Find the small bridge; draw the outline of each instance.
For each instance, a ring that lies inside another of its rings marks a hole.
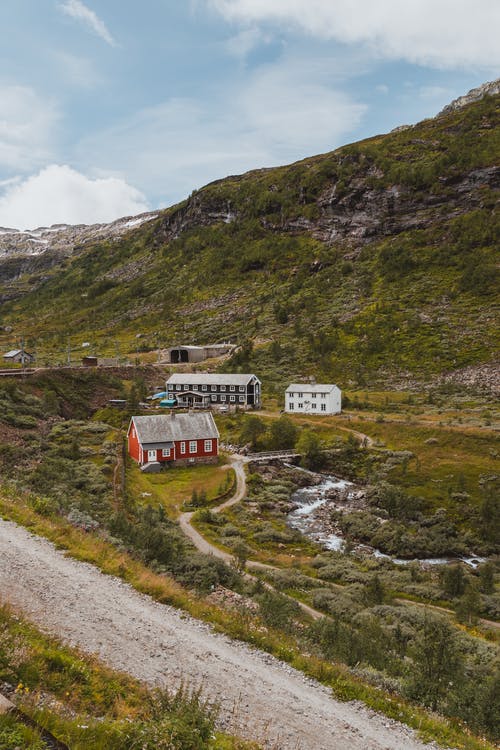
[[[290,460],[294,458],[298,458],[302,455],[293,450],[263,451],[265,452],[248,453],[247,456],[248,459],[255,462],[273,460]]]

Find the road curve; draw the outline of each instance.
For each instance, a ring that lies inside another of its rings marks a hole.
[[[95,567],[67,557],[46,540],[35,536],[20,526],[0,519],[0,597],[26,613],[30,619],[74,645],[95,654],[112,667],[127,672],[151,685],[179,686],[182,682],[197,686],[221,704],[221,726],[271,747],[292,750],[422,750],[426,747],[408,727],[376,714],[358,703],[341,703],[332,698],[329,690],[268,655],[212,631],[209,626],[171,607],[160,604],[134,590],[120,579],[103,574]]]

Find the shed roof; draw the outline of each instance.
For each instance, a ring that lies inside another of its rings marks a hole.
[[[294,383],[289,385],[286,390],[287,393],[296,391],[312,393],[322,393],[331,392],[335,390],[340,390],[337,385],[333,384]]]
[[[253,378],[260,382],[256,376],[252,374],[238,374],[216,373],[209,373],[201,372],[199,373],[177,373],[170,376],[166,382],[168,387],[170,385],[183,384],[192,385],[190,384],[213,385],[221,384],[232,385],[247,385],[249,381]]]
[[[13,357],[22,353],[22,350],[16,349],[18,350],[12,350],[8,352],[3,355],[4,358],[8,358]]]
[[[143,445],[185,440],[219,438],[219,433],[211,413],[207,412],[194,413],[134,416],[131,421],[135,426],[139,442]]]

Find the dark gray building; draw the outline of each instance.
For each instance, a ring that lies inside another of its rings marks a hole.
[[[196,373],[195,373],[178,373],[170,376],[166,383],[166,390],[169,398],[176,398],[183,403],[189,394],[201,394],[206,405],[218,405],[248,407],[257,409],[261,407],[261,381],[253,374]]]

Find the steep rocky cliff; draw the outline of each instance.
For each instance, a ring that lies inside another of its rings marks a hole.
[[[187,200],[135,226],[125,219],[123,236],[105,234],[106,239],[73,247],[66,241],[61,266],[50,251],[0,267],[0,293],[6,301],[1,310],[3,324],[33,340],[42,337],[48,350],[55,350],[68,330],[78,337],[92,338],[102,354],[112,353],[116,340],[129,351],[136,349],[139,334],[142,349],[179,342],[234,338],[246,345],[231,367],[257,367],[271,377],[297,377],[300,373],[355,382],[407,382],[490,363],[498,329],[494,309],[497,271],[498,205],[499,97],[484,90],[480,99],[403,130],[379,136],[284,167],[257,170],[213,182],[192,194]]]

